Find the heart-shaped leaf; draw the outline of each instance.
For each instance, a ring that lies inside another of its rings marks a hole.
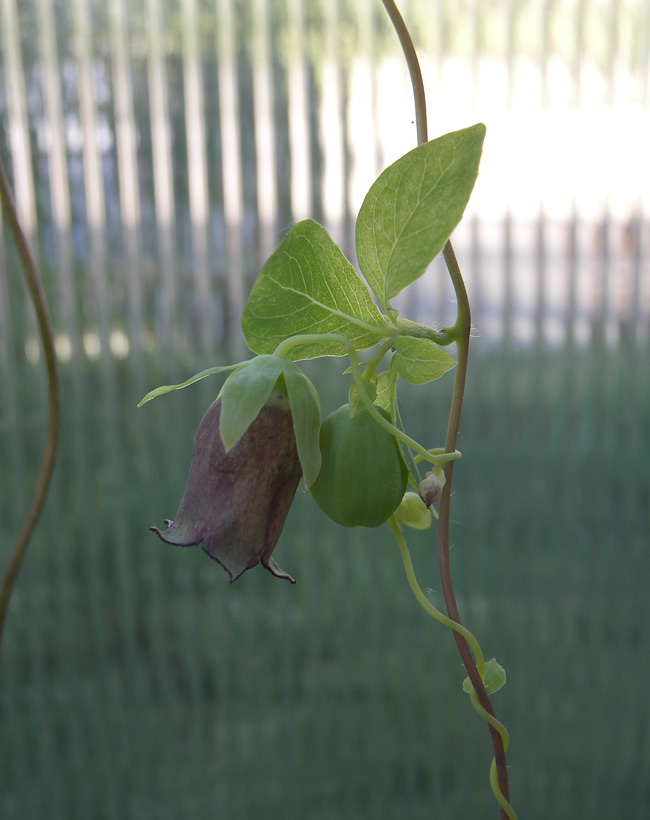
[[[303,334],[341,334],[351,341],[355,348],[364,349],[375,345],[386,333],[386,319],[376,306],[367,287],[325,229],[314,221],[309,219],[296,224],[264,265],[243,311],[242,328],[249,347],[257,353],[272,353],[279,343],[292,336]],[[290,353],[291,359],[297,360],[329,355],[345,356],[345,348],[335,341],[307,343],[293,348]]]

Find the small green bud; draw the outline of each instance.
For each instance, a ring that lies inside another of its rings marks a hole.
[[[404,496],[395,514],[396,520],[400,526],[408,526],[415,529],[422,530],[427,529],[431,526],[432,518],[432,514],[417,493],[409,491]]]
[[[441,495],[445,482],[445,477],[441,468],[437,466],[431,471],[427,472],[426,477],[420,483],[418,487],[420,497],[428,509],[438,501]]]

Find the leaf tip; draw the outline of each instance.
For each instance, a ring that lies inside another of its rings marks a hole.
[[[151,391],[144,396],[137,405],[136,407],[139,408],[146,404],[147,403],[155,397],[156,391],[154,390],[155,391]]]

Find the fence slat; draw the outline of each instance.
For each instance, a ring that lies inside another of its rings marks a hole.
[[[73,276],[73,250],[71,242],[72,219],[70,197],[69,178],[60,76],[60,65],[56,40],[56,28],[51,2],[47,0],[38,0],[37,5],[39,49],[43,68],[41,79],[43,87],[45,122],[43,126],[46,136],[52,220],[56,233],[59,300],[53,320],[58,331],[57,340],[57,349],[59,357],[64,360],[76,357],[79,351],[79,327],[77,311],[77,297]]]
[[[277,230],[278,208],[276,179],[277,167],[274,115],[274,97],[272,68],[270,7],[267,0],[255,0],[252,13],[253,32],[252,37],[254,119],[257,171],[257,191],[259,230],[259,259],[262,264],[273,250],[277,240]]]
[[[9,144],[12,160],[14,194],[17,212],[24,230],[30,241],[35,236],[37,221],[34,180],[31,158],[31,143],[27,107],[27,94],[21,54],[21,36],[18,24],[16,0],[2,0],[0,7],[0,18],[4,56],[4,69],[8,94],[8,122]]]
[[[142,269],[140,249],[141,213],[136,124],[132,93],[132,85],[128,49],[130,37],[124,0],[112,0],[108,7],[109,29],[112,56],[115,127],[121,220],[124,238],[124,252],[123,279],[126,291],[128,339],[138,352],[142,347],[142,336],[143,324],[141,288]]]
[[[243,209],[240,114],[237,78],[237,62],[234,7],[228,0],[219,0],[218,15],[217,63],[219,98],[219,110],[222,151],[223,202],[225,231],[226,265],[226,289],[228,300],[226,319],[226,338],[235,340],[241,345],[239,330],[239,319],[244,302],[242,229]]]
[[[303,0],[289,0],[288,108],[291,173],[291,202],[294,221],[299,221],[313,215],[312,205],[313,189],[311,170],[309,89],[308,68],[305,50],[306,33],[305,28],[305,14]]]
[[[197,329],[203,347],[208,348],[215,338],[216,326],[214,311],[210,306],[214,304],[209,281],[209,242],[208,231],[209,207],[206,132],[203,96],[203,78],[197,4],[196,0],[182,0],[183,22],[183,74],[185,102],[185,126],[187,149],[187,172],[193,260],[191,271],[194,288],[194,303],[193,314],[188,329],[194,325]]]
[[[157,238],[157,265],[160,273],[156,296],[154,337],[161,350],[168,348],[176,336],[175,330],[178,320],[172,321],[173,309],[176,304],[177,286],[175,223],[176,214],[173,181],[172,154],[172,139],[170,121],[168,81],[162,41],[163,24],[159,0],[147,0],[147,70],[151,132],[154,204]]]

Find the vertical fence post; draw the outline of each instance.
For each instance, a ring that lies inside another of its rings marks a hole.
[[[128,336],[131,344],[139,351],[142,345],[142,317],[140,241],[141,214],[139,176],[137,157],[137,133],[133,105],[132,85],[128,51],[130,39],[124,0],[112,0],[108,5],[110,39],[112,56],[116,140],[120,206],[125,254],[123,269],[127,296]]]
[[[179,319],[174,309],[177,305],[177,253],[175,237],[175,221],[176,217],[172,155],[172,139],[170,123],[168,80],[162,41],[163,22],[161,16],[160,0],[147,0],[147,62],[152,154],[153,186],[157,241],[157,261],[160,271],[160,275],[154,307],[154,333],[157,345],[168,349],[176,338]]]
[[[344,239],[345,193],[344,187],[345,165],[344,111],[342,87],[342,71],[339,38],[340,13],[338,0],[328,0],[324,5],[323,35],[324,49],[321,65],[319,127],[320,146],[323,157],[323,166],[321,186],[323,214],[328,228],[335,242],[342,244]]]
[[[53,319],[55,326],[59,324],[62,340],[59,344],[59,354],[65,358],[74,356],[79,351],[79,332],[73,271],[73,256],[71,238],[71,228],[72,224],[66,144],[60,76],[60,65],[56,41],[56,27],[51,3],[46,0],[37,0],[39,50],[43,66],[42,77],[45,106],[49,179],[50,183],[52,218],[56,232],[58,257],[57,264],[61,306],[57,323],[56,308],[53,304]]]
[[[365,195],[380,170],[377,145],[377,97],[379,92],[376,80],[376,49],[374,31],[374,12],[378,5],[374,0],[360,0],[356,7],[356,21],[359,33],[359,48],[351,62],[349,77],[349,93],[345,123],[346,127],[346,143],[349,153],[350,169],[345,192],[348,212],[354,220]]]
[[[219,113],[222,147],[223,202],[225,226],[226,272],[226,309],[225,338],[241,346],[241,339],[238,329],[239,321],[244,301],[242,229],[243,211],[239,93],[237,78],[237,54],[234,13],[235,4],[228,0],[218,0],[217,68],[219,84]]]
[[[272,251],[276,242],[277,216],[278,210],[276,176],[276,142],[273,112],[274,92],[273,88],[269,0],[255,0],[252,15],[253,28],[252,45],[254,112],[255,138],[257,166],[257,186],[259,237],[259,254],[260,262],[265,261]]]
[[[4,66],[8,95],[8,118],[9,148],[12,159],[13,183],[17,212],[25,233],[32,244],[36,228],[36,206],[31,154],[31,143],[27,107],[27,99],[21,52],[21,41],[16,4],[16,0],[2,0],[0,7],[0,26],[4,56]]]
[[[216,323],[209,277],[209,206],[203,78],[201,63],[202,52],[199,31],[199,19],[196,0],[182,0],[183,30],[185,117],[187,152],[187,169],[193,257],[194,317],[190,326],[198,327],[199,340],[204,349],[209,349],[215,337]]]
[[[108,354],[110,327],[110,304],[106,266],[106,216],[104,183],[99,143],[93,84],[93,67],[91,51],[92,37],[87,0],[73,0],[72,11],[76,60],[80,123],[83,136],[83,169],[87,230],[89,241],[89,254],[85,269],[92,282],[92,292],[86,297],[91,304],[85,305],[83,311],[89,331],[86,344],[87,353],[94,356],[98,352],[94,348],[95,331],[89,329],[97,326],[102,354]],[[94,323],[91,317],[97,317]]]
[[[291,180],[291,204],[294,221],[299,221],[313,214],[312,205],[312,187],[309,111],[308,67],[305,49],[306,34],[304,0],[289,0],[289,25],[290,29],[288,65],[288,98],[289,136],[291,160],[290,166]]]

